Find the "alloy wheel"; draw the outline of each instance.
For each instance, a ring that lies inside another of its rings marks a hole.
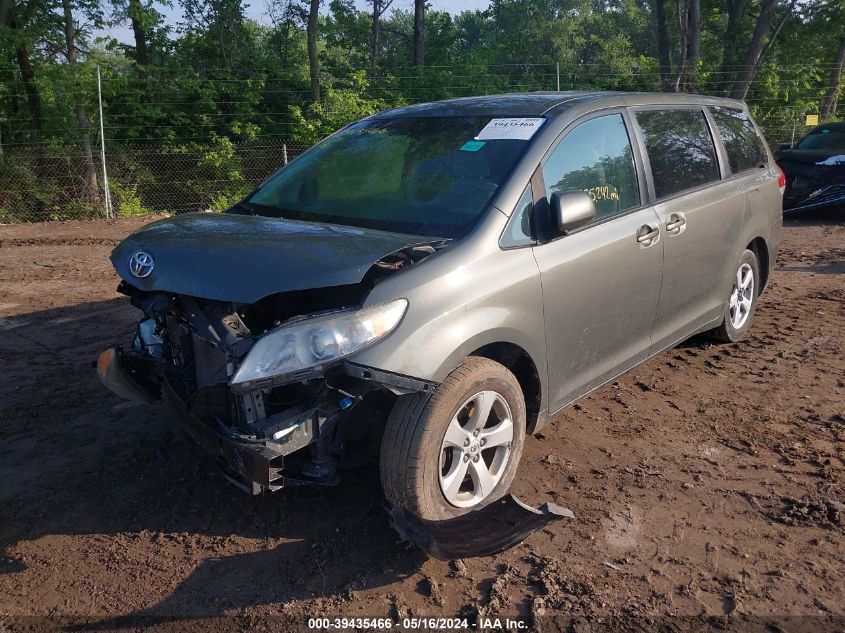
[[[494,391],[482,391],[470,397],[460,406],[448,425],[440,450],[439,479],[441,490],[446,500],[455,507],[471,507],[481,502],[491,494],[500,480],[507,466],[514,437],[514,426],[510,408],[504,397]]]
[[[754,295],[754,274],[751,266],[747,263],[743,263],[737,271],[734,285],[731,294],[729,304],[729,316],[732,327],[737,330],[741,329],[745,324],[749,316],[752,307]]]

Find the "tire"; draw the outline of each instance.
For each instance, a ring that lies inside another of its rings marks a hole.
[[[708,334],[718,342],[729,343],[736,342],[744,338],[750,327],[756,308],[760,285],[759,265],[755,254],[749,250],[745,250],[739,260],[732,285],[732,290],[725,304],[723,322]],[[750,292],[738,293],[740,277],[743,271],[751,271]],[[741,310],[740,302],[748,308]],[[738,317],[736,310],[740,310]]]
[[[506,493],[515,476],[526,436],[526,414],[524,398],[519,383],[509,370],[497,362],[481,357],[470,357],[447,376],[432,395],[412,394],[398,398],[388,419],[381,447],[380,466],[382,485],[387,499],[426,520],[442,520],[458,516],[491,503]],[[480,413],[490,404],[488,420],[480,420]],[[508,442],[508,416],[513,432]],[[489,479],[478,474],[485,470],[491,475]],[[462,468],[467,476],[461,477]]]

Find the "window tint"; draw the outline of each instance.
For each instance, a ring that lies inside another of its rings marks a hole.
[[[638,184],[631,146],[622,115],[614,114],[592,119],[580,125],[568,134],[555,149],[542,169],[548,198],[554,192],[582,190],[590,194],[596,204],[597,218],[606,217],[638,205],[640,201]]]
[[[845,126],[837,125],[826,125],[811,130],[798,144],[798,149],[841,149],[845,150]]]
[[[515,246],[524,244],[533,243],[531,224],[532,211],[534,207],[533,198],[533,191],[530,183],[528,184],[514,210],[510,221],[501,242],[502,246]]]
[[[661,198],[717,180],[720,176],[713,143],[703,111],[697,110],[650,110],[637,112],[636,117],[643,133],[652,173],[657,197]]]
[[[732,173],[738,173],[764,164],[767,160],[764,146],[755,129],[749,115],[745,112],[738,109],[722,107],[713,107],[711,111],[718,130],[724,143]]]

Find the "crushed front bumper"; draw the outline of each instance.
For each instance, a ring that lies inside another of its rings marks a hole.
[[[457,517],[440,521],[424,520],[399,506],[393,506],[390,511],[392,526],[403,540],[419,547],[435,558],[446,561],[474,557],[491,556],[514,546],[539,529],[552,522],[564,519],[575,519],[572,511],[547,501],[537,509],[527,505],[511,493],[487,506]]]
[[[166,379],[162,389],[165,399],[174,411],[176,417],[183,429],[196,443],[212,456],[219,465],[227,479],[240,488],[251,494],[256,495],[264,491],[274,491],[283,487],[285,483],[282,473],[283,459],[285,452],[272,444],[240,439],[214,428],[193,414]]]
[[[160,385],[162,397],[170,406],[179,425],[196,443],[212,456],[221,468],[224,476],[241,489],[253,495],[266,491],[274,491],[292,483],[301,483],[300,480],[287,478],[282,475],[283,458],[311,443],[318,432],[318,420],[314,411],[299,411],[271,416],[261,421],[266,440],[245,436],[211,417],[199,417],[165,376]],[[138,403],[149,404],[159,399],[159,394],[151,391],[136,374],[126,356],[119,348],[110,348],[102,353],[97,362],[97,373],[101,382],[119,396]]]
[[[158,395],[147,388],[138,380],[131,368],[127,367],[120,349],[113,347],[102,352],[96,363],[97,374],[101,383],[117,395],[127,400],[141,404],[150,404],[158,400]]]

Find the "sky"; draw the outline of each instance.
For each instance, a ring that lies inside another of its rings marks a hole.
[[[447,11],[453,16],[465,10],[485,9],[489,6],[491,0],[429,0],[429,5],[433,10]],[[247,0],[247,16],[261,23],[270,24],[267,15],[267,0]],[[99,31],[97,35],[108,37],[113,37],[124,43],[133,43],[133,36],[130,25],[126,24]],[[167,23],[174,26],[182,20],[182,9],[178,2],[173,2],[171,7],[158,5],[158,10],[164,14]],[[413,0],[394,0],[391,10],[396,8],[413,11]],[[355,0],[359,9],[366,10],[369,4],[366,0]]]

